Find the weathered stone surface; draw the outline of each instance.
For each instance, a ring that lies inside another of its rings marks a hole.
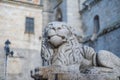
[[[1,40],[0,38],[1,43],[0,44],[3,48],[4,44],[4,42],[8,39],[10,40],[12,44],[11,43],[11,47],[16,48],[30,49],[34,49],[39,50],[40,48],[41,43],[39,39],[39,37],[41,37],[42,36],[42,10],[40,9],[29,7],[24,6],[10,3],[9,4],[4,2],[0,2],[1,11],[0,16],[0,25],[1,27],[0,32],[3,34],[0,34]],[[31,34],[25,33],[25,27],[26,17],[30,17],[34,18],[34,34]],[[39,14],[40,12],[41,14]]]
[[[27,49],[29,50],[25,49],[13,49],[14,53],[15,52],[13,57],[8,57],[8,61],[6,62],[8,62],[7,69],[7,79],[10,80],[32,80],[32,78],[30,76],[30,70],[34,69],[36,67],[41,66],[41,64],[37,64],[37,63],[41,63],[41,61],[39,51],[35,50],[31,50]]]
[[[120,78],[118,78],[120,75],[120,58],[115,55],[114,54],[110,52],[105,50],[100,50],[97,55],[96,53],[93,48],[92,48],[88,46],[83,45],[79,43],[77,38],[70,27],[65,23],[61,22],[50,22],[46,28],[45,34],[45,38],[46,44],[42,44],[47,47],[43,47],[42,52],[43,50],[42,54],[47,54],[45,55],[43,55],[43,59],[46,59],[47,63],[48,62],[50,63],[47,65],[52,65],[44,68],[40,68],[40,74],[38,74],[44,77],[42,78],[49,78],[49,76],[52,72],[53,73],[60,75],[60,76],[64,74],[64,72],[66,76],[63,79],[68,80],[78,80],[82,79],[83,80],[88,80],[90,77],[90,80],[99,80],[101,76],[101,79],[104,80],[115,80]],[[67,76],[65,72],[72,75],[68,75],[71,76],[66,78],[66,77]],[[111,76],[114,76],[112,77],[108,74],[116,74]],[[84,73],[84,75],[80,75],[81,73]],[[75,75],[76,72],[78,75],[77,77],[76,73]],[[49,56],[47,56],[48,53]],[[80,76],[79,78],[79,74]],[[51,78],[50,80],[52,80]]]
[[[111,28],[115,28],[117,23],[118,24],[120,25],[120,13],[119,15],[120,9],[120,1],[118,0],[96,0],[99,2],[97,2],[93,5],[89,7],[90,8],[84,10],[83,13],[81,13],[83,25],[82,25],[85,30],[84,29],[85,35],[86,36],[87,36],[93,35],[94,37],[93,31],[94,33],[94,18],[97,14],[98,15],[100,19],[99,23],[100,21],[100,28],[97,35],[102,32],[106,29],[106,30],[110,30],[107,28],[113,27]],[[120,57],[120,54],[117,52],[120,52],[120,45],[118,44],[120,40],[120,34],[118,34],[120,31],[120,27],[119,29],[113,30],[109,32],[109,31],[98,37],[97,40],[96,40],[92,42],[88,41],[87,43],[95,49],[96,51],[105,49],[106,50],[113,52],[115,54]],[[93,0],[89,0],[91,1]]]
[[[83,25],[84,28],[85,26],[87,30],[85,30],[85,34],[86,36],[91,35],[92,35],[94,31],[93,31],[95,26],[94,25],[94,18],[97,14],[99,16],[100,20],[100,28],[99,32],[100,32],[106,28],[110,27],[116,23],[118,23],[120,19],[119,15],[120,17],[119,11],[120,13],[120,8],[119,10],[120,4],[119,6],[120,2],[119,0],[110,0],[112,1],[106,0],[101,0],[99,1],[89,8],[83,11],[83,13],[81,13]]]
[[[62,21],[64,21],[68,23],[70,25],[75,28],[76,32],[76,34],[80,36],[83,35],[82,32],[83,34],[82,29],[81,15],[79,13],[79,7],[81,2],[86,1],[84,0],[74,0],[76,1],[70,0],[57,0],[59,1],[53,0],[43,0],[44,5],[43,8],[44,6],[43,17],[43,27],[47,26],[48,23],[52,21],[56,21],[56,17],[57,13],[60,13],[56,10],[58,10],[58,7],[61,11],[62,17]],[[48,6],[49,4],[49,8]]]
[[[120,53],[119,55],[120,49],[120,45],[118,45],[118,44],[120,40],[120,36],[119,38],[120,34],[117,33],[120,33],[120,28],[118,29],[113,31],[109,33],[103,35],[99,37],[96,41],[92,42],[88,42],[87,45],[89,45],[93,47],[96,51],[103,50],[107,50],[112,52],[118,56],[119,57],[120,57]]]
[[[120,77],[116,76],[116,74],[82,74],[78,73],[80,74],[74,73],[57,73],[58,80],[119,80],[119,78]],[[54,80],[55,78],[55,73],[54,73],[50,75],[48,80]]]
[[[41,75],[41,79],[56,80],[119,80],[120,78],[119,74],[113,73],[101,73],[103,74],[99,73],[92,74],[90,73],[83,73],[72,71],[64,71],[62,70],[64,69],[59,66],[49,66],[47,67],[43,67],[38,70],[40,70],[39,75]],[[65,70],[65,67],[64,68]]]
[[[14,2],[17,2],[29,4],[33,4],[40,5],[40,0],[34,0],[30,1],[26,0],[14,0]],[[2,0],[5,1],[7,0]],[[13,0],[11,0],[11,1],[12,1]]]
[[[13,57],[9,58],[8,59],[7,64],[8,62],[7,67],[7,73],[10,74],[17,74],[21,73],[22,69],[22,62],[23,64],[22,59],[18,58],[20,57],[16,58],[11,58]],[[17,68],[17,69],[16,70],[16,68]]]
[[[50,54],[52,55],[47,57],[52,57],[48,59],[50,60],[52,65],[58,65],[69,66],[75,64],[73,65],[78,64],[81,70],[82,69],[86,69],[93,66],[98,66],[98,65],[102,67],[110,68],[114,69],[115,68],[119,69],[120,63],[119,64],[120,59],[112,53],[108,51],[102,50],[99,51],[97,55],[96,52],[91,47],[83,45],[78,42],[77,38],[70,27],[65,23],[61,22],[51,22],[53,23],[49,23],[47,28],[46,29],[45,34],[46,32],[46,37],[45,35],[46,41],[47,41],[49,45],[48,50],[50,49],[53,50],[53,53],[50,53],[50,51],[44,54]],[[46,46],[46,49],[42,50],[45,52],[44,50],[48,49],[47,48]]]
[[[4,80],[5,78],[5,64],[6,60],[5,57],[4,48],[0,47],[0,80]]]
[[[5,75],[4,72],[4,68],[8,68],[7,69],[6,73],[8,74],[6,76],[7,80],[32,80],[30,76],[30,70],[35,68],[36,67],[41,66],[42,64],[40,56],[41,39],[42,33],[42,9],[38,7],[37,8],[32,5],[26,6],[25,3],[23,3],[11,1],[5,0],[7,1],[0,1],[0,9],[1,7],[0,14],[0,39],[0,55],[5,54],[4,49],[5,44],[3,43],[8,39],[9,39],[11,43],[10,47],[11,51],[15,52],[13,57],[8,57],[7,65],[6,67],[2,64],[0,64],[1,67],[4,67],[1,69],[0,70],[0,77]],[[34,34],[31,34],[25,33],[25,31],[26,17],[30,17],[34,18]],[[4,63],[5,59],[4,61],[2,60],[3,58],[6,59],[2,56],[0,56],[0,62]]]

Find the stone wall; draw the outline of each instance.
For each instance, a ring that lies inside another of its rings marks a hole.
[[[109,27],[117,22],[119,22],[120,18],[120,13],[119,15],[120,9],[120,1],[118,0],[98,0],[98,2],[97,2],[91,6],[88,6],[85,10],[84,8],[82,12],[81,10],[82,17],[82,21],[84,30],[86,36],[92,35],[93,34],[94,22],[94,18],[97,14],[99,16],[100,20],[100,28],[99,33],[103,31],[104,28]]]
[[[67,0],[66,4],[67,2],[66,6],[67,4],[67,23],[76,30],[76,32],[75,30],[76,34],[80,36],[83,35],[81,21],[81,17],[79,13],[79,5],[78,0],[72,1],[74,0]]]
[[[57,9],[60,8],[61,10],[62,16],[62,20],[65,22],[67,22],[67,17],[68,19],[67,14],[67,0],[64,0],[59,3],[55,3],[57,4],[53,3],[54,7],[53,5],[54,13],[53,19],[56,20]]]
[[[28,3],[35,4],[39,5],[40,4],[40,0],[13,0],[16,1],[24,2]]]
[[[106,32],[100,36],[97,37],[99,38],[95,41],[91,42],[88,41],[88,44],[94,48],[95,48],[96,51],[101,50],[108,50],[114,53],[120,57],[120,45],[118,44],[120,39],[119,36],[120,36],[119,31],[120,33],[120,28],[114,29],[116,26],[117,23],[117,28],[120,23],[120,13],[119,15],[120,9],[120,1],[118,0],[101,0],[92,5],[87,7],[85,10],[84,8],[82,12],[81,10],[82,18],[83,26],[85,34],[85,36],[91,36],[93,34],[94,26],[94,19],[95,15],[98,15],[100,19],[100,29],[98,33],[98,35],[99,35],[104,32]],[[113,28],[113,30],[109,30],[112,28]]]
[[[74,0],[76,1],[70,0],[59,0],[57,4],[57,1],[55,0],[44,0],[43,3],[43,17],[44,15],[43,20],[43,25],[46,26],[48,22],[56,21],[56,19],[57,9],[60,8],[61,9],[62,17],[62,21],[65,22],[66,22],[76,30],[77,31],[75,31],[78,36],[79,36],[83,35],[82,28],[81,20],[81,16],[79,12],[80,5],[79,5],[81,1],[83,2],[86,0],[80,0],[82,1],[78,0]],[[49,8],[48,6],[49,4]]]
[[[120,33],[119,35],[120,31],[120,28],[117,29],[109,33],[105,34],[104,35],[99,37],[96,41],[92,42],[88,42],[88,45],[92,46],[97,52],[100,50],[107,50],[112,52],[118,56],[120,57],[120,44],[119,46],[120,38]]]
[[[43,31],[45,26],[46,27],[48,23],[52,21],[53,19],[53,7],[52,2],[54,1],[50,0],[43,0],[43,5],[42,3],[43,7]],[[49,4],[49,8],[48,6]]]
[[[3,49],[5,45],[4,42],[8,39],[9,39],[11,43],[10,48],[14,53],[14,57],[8,57],[7,64],[7,72],[6,70],[7,75],[7,77],[6,75],[7,80],[32,80],[32,78],[30,76],[30,70],[35,69],[33,68],[39,67],[42,65],[40,53],[41,46],[42,28],[42,10],[40,6],[33,7],[35,6],[31,5],[27,5],[22,3],[18,3],[11,1],[0,1],[0,33],[1,31],[0,38],[0,55],[5,54],[5,52],[3,52]],[[25,23],[26,17],[33,17],[35,21],[34,22],[34,30],[35,28],[34,34],[31,34],[25,33]],[[1,70],[5,70],[4,69],[0,69],[0,75],[0,76],[4,76],[4,71],[1,71]],[[6,58],[1,56],[0,61],[0,62],[4,60]],[[1,65],[3,64],[3,62],[0,64],[1,68],[5,68],[2,66]]]
[[[42,11],[40,7],[36,8],[30,7],[30,8],[27,6],[21,6],[25,4],[15,4],[12,2],[8,3],[4,2],[1,2],[0,5],[1,10],[0,15],[0,27],[1,25],[0,32],[3,34],[0,34],[1,39],[0,40],[1,41],[0,45],[3,46],[4,46],[4,42],[8,39],[10,40],[12,44],[11,43],[11,47],[20,48],[34,49],[39,50],[40,48],[41,43],[40,42],[42,34]],[[34,30],[35,28],[34,34],[31,34],[25,33],[25,27],[26,17],[33,17],[34,19]]]
[[[4,80],[5,78],[5,62],[6,62],[5,58],[4,47],[0,47],[0,80]]]
[[[52,5],[56,5],[52,8],[54,8],[54,12],[53,19],[54,17],[53,21],[55,21],[56,14],[57,12],[57,8],[60,8],[62,13],[62,20],[63,22],[67,22],[70,26],[74,28],[77,35],[79,36],[83,35],[81,21],[81,17],[79,13],[79,1],[78,0],[72,1],[74,0],[63,0],[61,3],[56,6],[57,5],[55,4]]]
[[[37,67],[40,67],[42,63],[40,60],[40,51],[34,50],[30,49],[32,50],[28,49],[13,49],[15,53],[14,56],[15,57],[8,57],[8,61],[6,62],[8,62],[7,67],[7,80],[33,80],[30,75],[30,71]]]

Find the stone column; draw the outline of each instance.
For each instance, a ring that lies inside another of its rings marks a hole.
[[[53,16],[52,18],[53,15],[52,2],[51,0],[43,0],[43,30],[44,28],[47,24],[53,20]]]

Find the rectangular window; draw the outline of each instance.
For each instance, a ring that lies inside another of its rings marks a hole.
[[[25,29],[25,33],[32,33],[33,35],[34,31],[34,18],[28,17],[26,17],[26,22]]]

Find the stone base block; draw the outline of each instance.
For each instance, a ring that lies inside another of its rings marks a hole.
[[[117,74],[107,74],[109,73],[101,74],[80,74],[76,73],[78,74],[74,73],[51,73],[48,78],[48,80],[120,80],[120,76],[117,76]]]

